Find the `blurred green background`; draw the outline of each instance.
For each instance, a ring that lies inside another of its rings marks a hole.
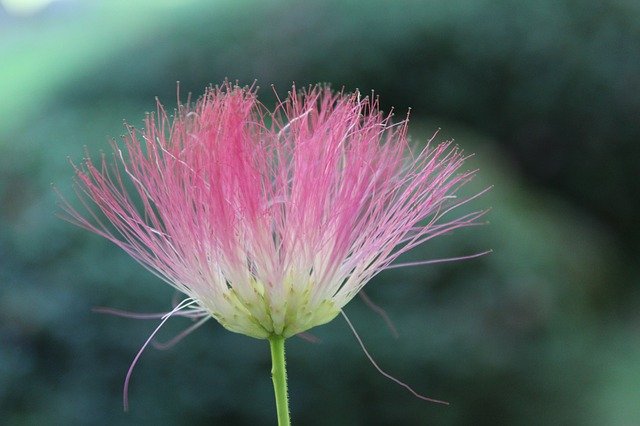
[[[175,105],[176,80],[184,93],[201,94],[207,84],[229,79],[251,84],[257,78],[263,102],[273,103],[271,83],[283,94],[294,80],[299,86],[319,82],[379,93],[384,110],[412,111],[411,132],[415,141],[424,141],[440,126],[440,138],[454,138],[465,151],[477,153],[468,167],[481,169],[468,194],[493,184],[492,191],[473,203],[475,208],[491,207],[488,226],[463,230],[415,250],[408,259],[460,256],[493,248],[493,254],[465,262],[400,269],[381,273],[367,288],[368,296],[387,311],[401,335],[396,340],[381,318],[357,298],[345,309],[380,366],[425,394],[451,402],[448,408],[419,401],[373,370],[342,319],[313,330],[317,344],[293,338],[287,347],[293,421],[299,425],[640,425],[640,222],[637,216],[640,145],[640,3],[634,0],[448,1],[188,1],[166,0],[40,1],[0,0],[0,423],[10,425],[249,425],[276,424],[267,343],[227,332],[211,321],[169,351],[147,350],[135,370],[130,391],[131,412],[122,413],[122,382],[132,358],[157,323],[92,314],[95,305],[145,312],[170,310],[174,292],[106,241],[59,219],[52,183],[64,194],[72,194],[72,169],[67,160],[81,160],[85,146],[95,156],[123,132],[122,119],[138,127],[158,96],[167,106]],[[160,333],[167,340],[190,323],[176,318]]]

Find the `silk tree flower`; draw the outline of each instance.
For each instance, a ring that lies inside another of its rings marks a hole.
[[[171,117],[159,102],[156,113],[147,115],[142,132],[130,126],[122,144],[113,144],[115,162],[110,167],[104,154],[98,164],[87,158],[75,170],[84,213],[63,201],[69,220],[112,241],[158,277],[188,297],[170,313],[214,319],[231,331],[270,341],[274,363],[273,371],[280,424],[289,424],[284,373],[284,339],[331,321],[374,276],[390,266],[401,254],[437,236],[475,223],[482,211],[449,219],[452,210],[469,200],[455,198],[459,188],[473,177],[474,172],[460,172],[465,156],[449,142],[412,151],[407,138],[407,120],[395,124],[379,110],[378,100],[356,94],[336,93],[321,85],[297,92],[295,88],[271,111],[258,101],[254,87],[239,87],[227,83],[209,90],[193,105],[180,105]]]

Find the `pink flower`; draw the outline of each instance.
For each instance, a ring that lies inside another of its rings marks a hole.
[[[457,228],[473,224],[482,211],[451,220],[444,216],[467,200],[456,200],[456,191],[473,176],[473,172],[459,172],[465,157],[448,142],[412,153],[407,140],[407,120],[395,125],[379,111],[377,101],[354,94],[335,93],[319,86],[300,92],[294,91],[271,112],[257,101],[255,89],[225,85],[209,89],[194,106],[181,105],[171,118],[159,103],[157,113],[148,115],[141,133],[130,127],[121,149],[114,143],[115,163],[111,169],[104,158],[97,166],[88,157],[76,171],[86,214],[65,203],[71,221],[112,241],[148,269],[190,298],[183,306],[212,317],[229,330],[258,338],[289,337],[332,320],[371,278],[386,268],[401,254],[426,241]],[[98,214],[86,200],[87,196],[104,215]]]

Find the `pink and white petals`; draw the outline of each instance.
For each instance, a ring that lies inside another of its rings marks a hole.
[[[389,266],[401,254],[430,239],[454,229],[474,224],[482,212],[448,220],[443,216],[466,201],[454,198],[457,190],[474,176],[472,172],[460,172],[465,157],[448,142],[412,153],[407,140],[407,121],[395,124],[379,111],[377,101],[354,94],[335,93],[321,85],[299,92],[293,91],[271,112],[257,100],[255,89],[226,84],[208,89],[194,106],[180,105],[172,118],[159,103],[155,114],[148,114],[142,132],[131,128],[121,147],[114,144],[114,165],[108,166],[105,157],[97,165],[89,158],[76,170],[84,212],[64,203],[71,221],[112,241],[155,274],[185,294],[229,330],[258,338],[294,335],[332,320],[372,277]]]

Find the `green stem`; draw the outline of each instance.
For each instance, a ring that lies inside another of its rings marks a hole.
[[[290,426],[290,419],[288,403],[288,395],[284,344],[285,338],[281,336],[273,336],[269,338],[272,361],[272,377],[274,388],[277,410],[278,426]]]

